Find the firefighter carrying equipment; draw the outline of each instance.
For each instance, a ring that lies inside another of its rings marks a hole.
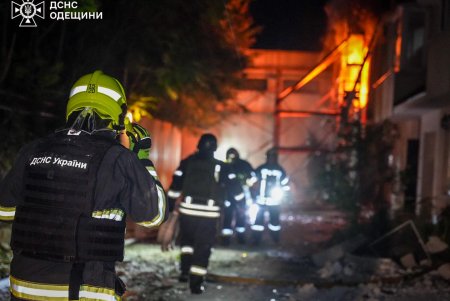
[[[175,211],[171,213],[170,212],[168,220],[159,227],[157,238],[157,243],[161,244],[161,249],[163,252],[172,250],[173,249],[175,234],[177,229],[178,223],[178,219],[179,213]]]
[[[93,217],[94,193],[98,168],[105,154],[112,146],[118,144],[114,140],[95,138],[88,136],[82,139],[76,136],[67,136],[63,139],[57,139],[53,137],[43,140],[38,144],[25,169],[24,180],[25,184],[24,195],[24,203],[16,207],[15,221],[13,225],[11,247],[15,253],[35,258],[64,262],[107,261],[123,261],[123,252],[125,225],[125,220],[120,221]]]
[[[179,205],[180,221],[181,273],[180,280],[184,281],[189,274],[189,284],[192,293],[201,293],[203,280],[206,273],[212,246],[214,245],[220,209],[224,198],[225,188],[229,182],[228,172],[225,164],[221,161],[214,159],[213,154],[217,146],[215,137],[211,135],[203,135],[198,144],[198,151],[180,162],[179,166],[173,174],[173,179],[168,194],[170,207],[169,211],[174,212],[177,200],[181,198]],[[236,190],[236,195],[243,192]]]

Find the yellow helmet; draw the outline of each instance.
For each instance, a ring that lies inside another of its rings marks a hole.
[[[100,118],[111,120],[114,129],[124,129],[125,125],[127,107],[125,91],[118,80],[105,74],[101,71],[98,70],[90,74],[85,75],[76,81],[71,90],[69,99],[66,110],[66,121],[73,112],[80,111],[88,107],[98,114]]]

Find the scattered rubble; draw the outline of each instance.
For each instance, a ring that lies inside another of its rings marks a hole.
[[[426,244],[426,247],[428,251],[430,254],[434,254],[442,252],[448,249],[448,245],[444,242],[438,237],[434,236],[430,236]]]
[[[158,246],[138,244],[127,248],[127,261],[119,265],[118,270],[123,272],[129,289],[127,300],[171,300],[175,301],[190,300],[232,300],[236,301],[253,300],[262,300],[259,296],[264,296],[265,300],[273,299],[279,301],[309,300],[388,301],[400,301],[413,300],[417,301],[450,300],[450,285],[440,274],[438,270],[432,270],[428,267],[417,266],[408,269],[391,259],[355,255],[347,253],[335,260],[323,257],[326,263],[319,268],[311,258],[295,261],[302,264],[295,266],[294,261],[282,252],[254,250],[245,251],[246,256],[242,258],[242,252],[237,250],[223,249],[216,250],[211,258],[211,273],[227,274],[233,277],[222,277],[215,283],[209,283],[209,298],[192,297],[186,285],[177,282],[177,251],[161,254]],[[286,267],[276,261],[288,261],[292,269],[297,268],[297,282],[292,278],[281,279]],[[252,273],[257,282],[239,281],[239,277],[249,277]],[[264,261],[274,269],[270,270],[265,266],[260,266],[261,270],[253,269]],[[438,295],[440,299],[432,299]],[[265,276],[260,276],[263,270]],[[331,258],[335,258],[331,251]],[[276,254],[281,255],[277,259]]]
[[[224,249],[220,248],[214,250],[210,265],[210,275],[220,275],[224,277],[209,278],[207,295],[197,297],[190,294],[186,283],[178,283],[178,251],[162,253],[157,245],[132,243],[126,247],[125,261],[117,265],[117,272],[127,285],[127,291],[124,301],[138,301],[231,300],[235,301],[258,300],[293,301],[300,300],[327,301],[331,300],[356,301],[403,301],[410,300],[419,301],[450,300],[450,265],[448,245],[437,237],[430,236],[425,245],[418,242],[409,244],[408,248],[389,250],[389,246],[394,248],[398,245],[379,241],[386,249],[386,254],[395,254],[392,258],[376,257],[372,254],[359,252],[355,256],[354,251],[364,245],[368,245],[368,239],[362,236],[357,236],[320,252],[302,256],[273,246],[265,248]],[[409,225],[403,229],[409,228],[407,235],[421,239]],[[0,289],[0,300],[9,300],[2,293]],[[253,277],[256,281],[248,281]],[[392,236],[386,240],[392,241]]]
[[[347,253],[349,253],[355,250],[366,242],[366,237],[360,235],[355,238],[334,246],[316,254],[312,255],[312,259],[316,266],[321,267],[325,265],[329,261],[333,261],[338,260],[343,257]]]

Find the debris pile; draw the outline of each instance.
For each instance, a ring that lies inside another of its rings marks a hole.
[[[320,280],[298,286],[297,293],[292,300],[324,300],[324,290],[335,296],[342,294],[346,296],[345,300],[404,300],[408,299],[430,301],[429,296],[436,296],[440,300],[450,300],[450,251],[447,244],[435,236],[431,236],[424,242],[412,221],[408,221],[388,233],[379,239],[369,244],[365,238],[361,235],[310,256],[312,264],[316,266],[316,276]],[[372,252],[361,255],[354,255],[354,251],[368,245]]]

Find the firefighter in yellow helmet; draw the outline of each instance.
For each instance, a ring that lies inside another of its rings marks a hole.
[[[11,300],[120,300],[125,290],[125,286],[115,273],[115,262],[123,260],[125,221],[127,216],[144,226],[156,227],[166,219],[166,205],[158,196],[159,190],[153,178],[135,154],[121,145],[116,137],[127,126],[125,116],[127,107],[125,94],[121,84],[115,79],[97,70],[80,78],[71,89],[66,114],[66,128],[23,147],[17,157],[15,164],[0,185],[0,220],[13,222],[11,244],[14,256],[11,265],[10,286]]]

